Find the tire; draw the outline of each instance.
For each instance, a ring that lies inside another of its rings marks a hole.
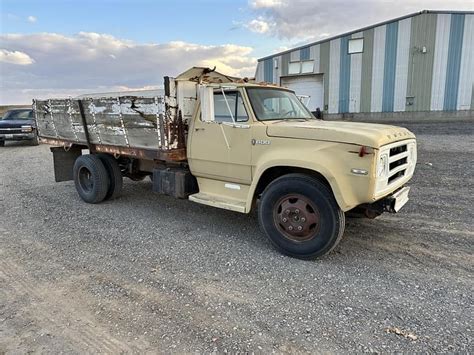
[[[114,199],[118,198],[121,194],[123,185],[123,179],[120,168],[116,159],[110,155],[101,153],[97,155],[102,162],[106,169],[110,182],[108,190],[104,200]]]
[[[98,156],[88,154],[90,155],[81,155],[76,160],[73,169],[74,180],[77,192],[84,201],[88,203],[95,204],[103,201],[107,194],[110,183],[106,168]]]
[[[258,211],[259,222],[261,227],[274,246],[283,254],[302,259],[313,259],[326,254],[333,250],[342,237],[345,226],[345,217],[343,212],[339,207],[332,193],[328,187],[318,180],[302,174],[288,174],[273,181],[263,192]]]
[[[35,134],[34,138],[31,141],[31,145],[36,146],[40,145],[39,144],[38,136]]]
[[[0,140],[0,147],[4,147],[5,145],[5,141],[4,140]]]

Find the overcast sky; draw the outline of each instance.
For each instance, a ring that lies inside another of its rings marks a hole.
[[[358,1],[354,0],[178,0],[171,1],[134,0],[80,0],[0,0],[1,11],[0,26],[0,104],[27,104],[35,97],[58,97],[94,92],[154,88],[161,87],[163,75],[176,75],[194,65],[217,66],[218,70],[231,75],[253,76],[257,59],[282,50],[406,14],[427,9],[474,10],[474,0],[401,0],[395,1],[373,0]]]

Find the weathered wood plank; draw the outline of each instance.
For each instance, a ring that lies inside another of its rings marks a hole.
[[[178,148],[177,131],[178,126],[175,115],[165,112],[165,101],[163,97],[150,98],[146,97],[131,97],[101,98],[90,98],[82,99],[85,119],[91,143],[97,145],[108,145],[112,146],[169,151]],[[86,140],[78,99],[55,99],[53,100],[36,100],[36,111],[39,133],[41,137],[62,139],[85,144]],[[183,144],[179,148],[184,149]]]

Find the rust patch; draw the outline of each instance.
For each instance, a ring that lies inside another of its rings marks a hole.
[[[160,150],[133,148],[128,147],[98,144],[91,144],[89,148],[91,152],[98,152],[130,157],[138,159],[153,160],[157,160],[171,162],[178,162],[186,160],[186,148],[173,149],[164,151]],[[63,147],[67,150],[73,147],[83,147],[83,149],[87,149],[87,145],[78,144],[75,142],[58,139],[40,137],[39,139],[40,143]]]

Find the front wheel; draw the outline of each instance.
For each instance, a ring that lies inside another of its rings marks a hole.
[[[312,259],[328,253],[338,244],[344,232],[345,220],[344,214],[337,204],[332,193],[328,187],[316,179],[302,174],[288,174],[273,181],[264,191],[259,205],[259,221],[262,228],[274,246],[286,255],[304,259]]]

